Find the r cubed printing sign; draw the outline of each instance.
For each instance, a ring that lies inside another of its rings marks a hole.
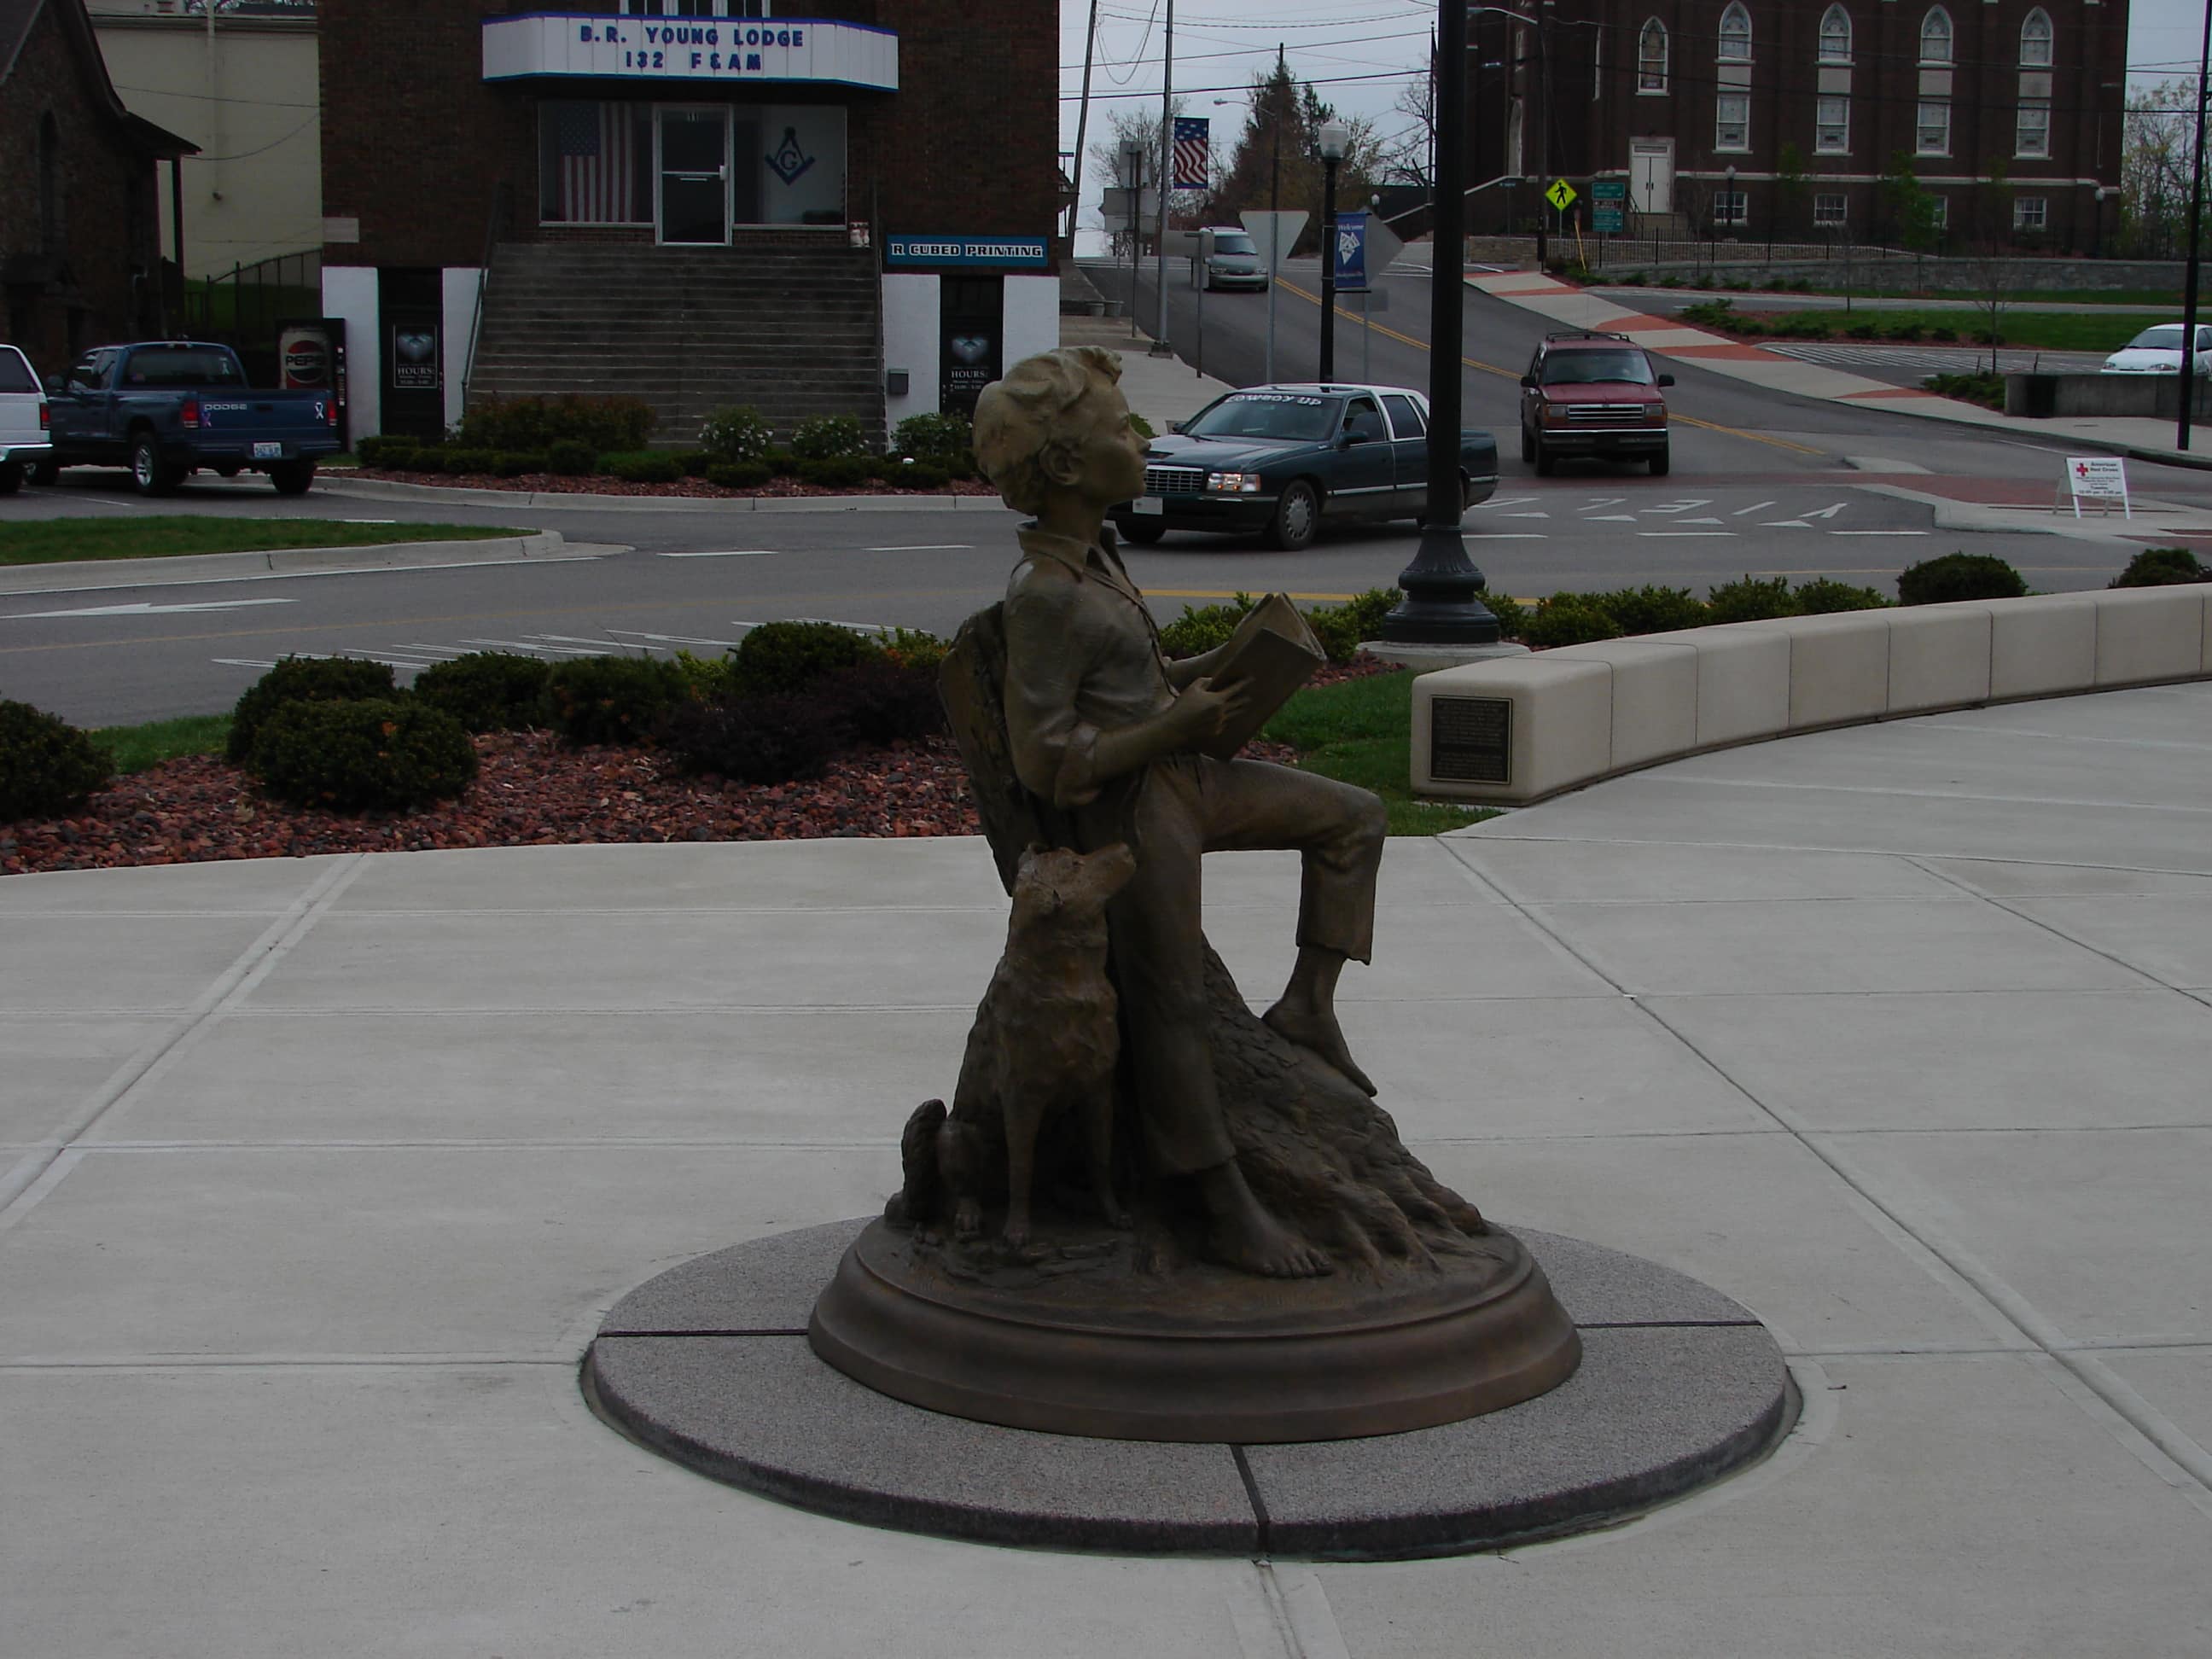
[[[892,235],[886,240],[886,262],[889,266],[982,269],[1043,269],[1048,263],[1048,241],[1043,238],[941,235]]]

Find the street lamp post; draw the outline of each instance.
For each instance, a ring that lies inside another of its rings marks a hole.
[[[2185,274],[2179,411],[2176,443],[2177,450],[2188,451],[2197,392],[2196,340],[2200,287],[2200,242],[2204,177],[2208,72],[2212,72],[2212,0],[2208,0],[2196,97],[2195,143],[2190,206],[2188,258]]]
[[[1336,172],[1346,153],[1350,134],[1346,124],[1333,120],[1322,125],[1317,136],[1325,169],[1321,276],[1322,301],[1318,378],[1323,383],[1332,380],[1334,372],[1334,334],[1336,280]]]
[[[1439,0],[1437,108],[1437,189],[1432,259],[1427,501],[1416,556],[1397,578],[1404,596],[1382,622],[1381,635],[1387,642],[1478,646],[1496,644],[1501,636],[1498,619],[1480,601],[1486,579],[1468,556],[1462,523],[1466,506],[1461,477],[1464,286],[1465,165],[1467,125],[1465,58],[1469,9],[1465,0]]]

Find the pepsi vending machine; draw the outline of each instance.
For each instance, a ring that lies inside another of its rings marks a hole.
[[[331,391],[337,399],[340,445],[349,451],[349,411],[348,408],[344,319],[280,319],[277,326],[278,386],[283,390]]]

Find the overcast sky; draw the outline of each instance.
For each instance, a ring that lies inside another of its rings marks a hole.
[[[1216,98],[1231,98],[1273,60],[1278,40],[1285,43],[1293,75],[1316,82],[1322,94],[1345,112],[1372,114],[1386,135],[1408,124],[1389,109],[1399,88],[1423,66],[1437,8],[1433,0],[1177,0],[1174,42],[1176,86],[1189,90],[1190,112],[1213,118],[1218,147],[1225,150],[1241,129],[1245,112],[1237,103],[1214,106]],[[1102,112],[1133,106],[1127,94],[1149,92],[1155,108],[1161,88],[1166,0],[1100,0],[1099,43],[1092,80],[1092,117],[1086,148],[1104,131]],[[2194,70],[2202,43],[2203,10],[2192,0],[2136,0],[2130,10],[2130,67],[2134,80],[2155,82]],[[1061,148],[1074,146],[1090,0],[1061,0]],[[1085,209],[1096,201],[1098,179],[1085,180]]]

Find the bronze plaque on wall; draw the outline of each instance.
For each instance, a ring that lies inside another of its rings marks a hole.
[[[1512,704],[1510,698],[1437,697],[1431,700],[1430,775],[1437,780],[1500,785],[1510,783]]]

